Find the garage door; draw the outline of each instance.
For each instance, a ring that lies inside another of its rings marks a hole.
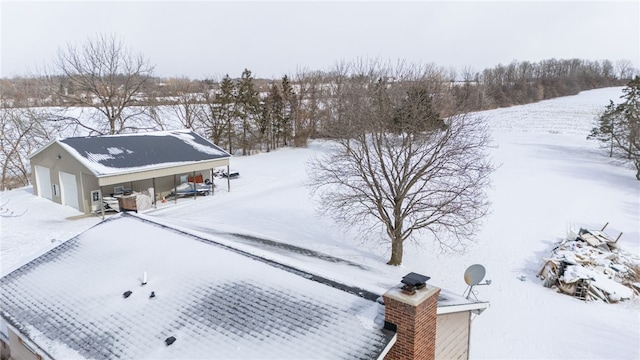
[[[51,183],[50,172],[49,168],[43,167],[44,166],[35,165],[36,185],[38,193],[38,196],[52,200],[52,188]]]
[[[62,204],[65,205],[70,206],[78,210],[79,210],[78,199],[78,192],[76,179],[75,175],[63,172],[59,172],[59,175],[61,187],[61,194]]]

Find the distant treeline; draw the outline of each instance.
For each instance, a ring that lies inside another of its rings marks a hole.
[[[303,70],[277,79],[258,79],[246,68],[239,77],[226,76],[216,79],[162,78],[152,76],[152,68],[146,62],[130,63],[123,69],[134,69],[127,74],[119,72],[90,72],[94,69],[104,69],[103,58],[94,56],[69,56],[66,61],[82,61],[62,68],[66,75],[47,75],[0,79],[0,129],[2,133],[0,140],[0,190],[29,183],[29,154],[58,136],[86,136],[188,128],[208,138],[234,155],[248,155],[284,147],[304,147],[309,139],[320,138],[337,139],[354,126],[355,104],[369,103],[372,107],[380,101],[367,90],[401,88],[407,84],[413,87],[406,100],[414,105],[396,104],[395,114],[425,111],[441,119],[458,114],[527,103],[574,94],[584,90],[624,85],[639,71],[625,61],[549,60],[536,63],[516,61],[479,72],[468,69],[458,72],[444,69],[434,64],[412,64],[400,62],[389,66],[376,59],[341,63],[326,71]],[[123,57],[123,63],[131,60],[116,53],[104,59]],[[400,124],[392,117],[390,129],[394,129]],[[110,39],[101,39],[99,44],[108,43]],[[417,117],[415,121],[432,121]]]
[[[459,105],[467,111],[482,110],[536,102],[541,100],[577,94],[581,91],[613,86],[623,86],[639,71],[633,68],[631,62],[624,60],[619,61],[614,65],[610,60],[596,61],[590,61],[577,59],[563,60],[551,59],[536,63],[515,61],[508,65],[499,65],[491,69],[487,69],[480,73],[475,73],[467,71],[462,74],[462,81],[455,87],[454,95]]]
[[[595,61],[576,59],[551,59],[538,62],[514,61],[507,65],[500,65],[480,71],[466,68],[459,72],[442,69],[443,77],[450,80],[457,106],[464,111],[476,111],[535,102],[546,99],[577,94],[581,91],[613,86],[622,86],[640,72],[627,60],[619,60],[615,62],[608,60]],[[37,76],[0,78],[0,100],[3,107],[62,106],[66,105],[63,99],[52,94],[50,83],[51,79]],[[150,77],[135,100],[140,105],[174,104],[176,98],[188,93],[199,93],[218,88],[222,79],[202,79]],[[304,78],[312,76],[316,85],[331,83],[333,75],[331,71],[303,71],[297,74],[287,74],[295,87],[297,79],[308,83]],[[81,93],[84,89],[75,88],[73,83],[60,76],[56,80],[60,91],[68,94]],[[260,94],[267,94],[275,79],[253,78],[254,86]],[[233,82],[240,83],[241,77],[231,78]],[[121,82],[126,82],[128,78],[122,77]]]

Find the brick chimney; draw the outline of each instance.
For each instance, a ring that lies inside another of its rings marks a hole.
[[[435,359],[436,320],[437,316],[437,302],[440,288],[425,285],[429,278],[415,273],[411,273],[403,278],[404,285],[399,285],[387,291],[383,296],[385,308],[385,327],[396,330],[396,342],[386,355],[385,359],[393,360],[426,359]],[[415,277],[426,280],[415,283]]]

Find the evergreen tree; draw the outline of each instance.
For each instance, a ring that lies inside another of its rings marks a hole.
[[[237,116],[236,107],[236,103],[237,89],[227,73],[220,84],[220,90],[216,96],[216,106],[220,114],[220,116],[226,124],[227,145],[229,153],[232,153],[233,149],[233,140],[236,136],[235,131],[235,120]]]
[[[266,96],[268,97],[261,104],[261,114],[259,118],[259,130],[261,142],[265,144],[266,150],[269,153],[272,147],[271,142],[271,131],[272,124],[271,101],[270,96]]]
[[[444,122],[434,107],[431,96],[426,89],[418,88],[413,88],[408,91],[406,97],[401,104],[392,120],[392,130],[396,133],[404,132],[411,133],[438,130],[443,130],[445,126]]]
[[[633,80],[631,80],[623,90],[624,95],[622,97],[626,101],[622,104],[623,106],[624,117],[630,122],[636,124],[640,121],[640,76],[636,76]]]
[[[604,111],[597,120],[596,127],[593,128],[588,138],[595,139],[608,143],[610,156],[617,156],[631,161],[634,165],[636,169],[636,179],[640,180],[640,77],[636,76],[633,80],[631,80],[623,90],[624,95],[620,97],[626,101],[617,105],[611,101]]]
[[[270,129],[271,141],[274,148],[279,147],[280,145],[280,141],[284,131],[283,126],[284,126],[283,109],[283,100],[282,96],[281,91],[277,84],[272,83],[270,88],[269,99],[271,118],[271,125]]]
[[[253,125],[258,122],[258,117],[261,112],[259,94],[256,90],[254,84],[254,79],[250,70],[245,69],[242,74],[241,78],[238,85],[238,94],[236,99],[237,113],[241,123],[240,145],[242,149],[242,155],[249,155],[252,145],[252,134],[255,128]]]
[[[617,105],[610,100],[610,102],[606,107],[597,120],[596,127],[592,128],[591,132],[587,138],[590,139],[595,139],[601,141],[609,147],[609,157],[614,156],[614,138],[613,134],[617,129],[616,124],[622,122],[621,114]]]
[[[282,112],[282,121],[281,132],[284,144],[282,145],[286,146],[290,145],[290,138],[295,136],[296,131],[299,126],[299,122],[297,116],[297,101],[296,95],[290,82],[287,75],[284,75],[281,82],[282,92],[282,101],[283,105]]]

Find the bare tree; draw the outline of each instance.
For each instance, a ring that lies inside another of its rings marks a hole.
[[[321,105],[322,87],[322,83],[325,79],[324,74],[318,71],[311,71],[307,69],[299,68],[294,75],[293,80],[295,91],[295,96],[293,100],[296,104],[292,107],[295,111],[294,118],[294,145],[297,147],[306,146],[308,138],[317,136],[318,123],[323,117]]]
[[[171,92],[175,94],[174,98],[175,103],[171,108],[179,120],[182,127],[188,129],[197,130],[199,125],[197,120],[201,117],[202,108],[201,103],[205,101],[206,92],[203,96],[203,90],[199,83],[186,78],[179,78],[177,79],[172,79],[171,88]]]
[[[310,161],[308,165],[309,184],[319,199],[321,212],[332,215],[335,220],[348,226],[360,226],[362,236],[370,236],[373,230],[383,230],[392,244],[389,265],[401,265],[404,242],[409,239],[420,240],[419,234],[428,232],[443,250],[458,250],[471,240],[478,229],[479,221],[489,210],[486,192],[493,167],[487,159],[486,149],[490,141],[484,121],[476,117],[457,115],[441,118],[438,109],[450,107],[442,88],[448,88],[446,76],[432,67],[400,64],[393,68],[376,64],[370,64],[364,68],[360,67],[342,84],[338,93],[342,119],[334,129],[335,150]]]
[[[1,108],[0,113],[0,163],[1,169],[0,190],[10,189],[14,187],[28,185],[30,172],[28,156],[33,152],[53,139],[58,134],[77,135],[73,128],[68,126],[68,122],[62,121],[58,118],[47,113],[42,108]]]
[[[2,168],[0,190],[10,189],[14,186],[23,186],[29,184],[28,168],[28,164],[25,158],[28,154],[23,147],[28,146],[30,133],[36,124],[25,119],[20,115],[20,111],[13,109],[2,109],[0,113],[0,148],[3,150],[0,154],[0,161]]]
[[[629,60],[623,59],[624,60],[620,60],[616,61],[615,67],[616,67],[617,78],[621,80],[625,80],[627,79],[631,80],[633,78],[635,70],[633,67],[633,63]]]
[[[102,134],[113,134],[123,132],[129,128],[129,120],[142,114],[146,108],[134,106],[142,94],[143,90],[153,71],[153,67],[146,58],[141,55],[134,55],[131,50],[125,47],[123,41],[114,35],[100,35],[88,40],[80,46],[68,44],[66,48],[59,50],[52,69],[47,71],[48,84],[51,92],[61,99],[64,107],[89,107],[95,109],[103,120],[96,123],[81,122],[79,123],[91,133]]]

